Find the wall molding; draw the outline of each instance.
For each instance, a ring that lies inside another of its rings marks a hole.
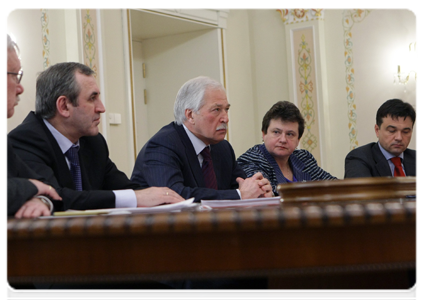
[[[48,10],[46,9],[41,9],[41,17],[42,37],[43,53],[42,51],[43,59],[43,64],[44,70],[48,68],[50,65],[50,58],[49,60],[50,53],[50,49],[49,28],[49,17]]]
[[[324,20],[324,10],[322,9],[277,9],[277,11],[281,14],[281,18],[285,25],[286,24],[291,24],[311,21],[316,20]]]
[[[359,145],[357,137],[358,133],[356,125],[357,117],[355,99],[354,72],[355,74],[354,65],[353,52],[352,29],[355,24],[361,22],[370,12],[370,10],[364,10],[354,9],[352,10],[344,10],[342,22],[344,30],[344,54],[346,89],[347,96],[346,96],[348,108],[348,122],[349,132],[350,150],[355,149]]]

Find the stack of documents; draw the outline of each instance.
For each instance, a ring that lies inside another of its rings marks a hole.
[[[280,205],[280,202],[281,198],[279,197],[273,197],[269,198],[260,198],[240,200],[201,200],[201,205],[206,208],[215,208],[236,207],[246,207],[261,206]]]

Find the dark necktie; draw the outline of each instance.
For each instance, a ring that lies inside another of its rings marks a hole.
[[[78,153],[80,147],[76,145],[72,145],[65,154],[68,159],[70,163],[70,169],[75,186],[75,189],[79,191],[83,191],[82,190],[81,169],[80,168]]]
[[[401,159],[400,157],[393,157],[389,160],[391,160],[395,167],[394,171],[394,175],[395,177],[400,176],[405,176],[405,174],[402,168]]]
[[[218,189],[217,183],[212,161],[210,152],[208,146],[206,146],[201,152],[201,153],[203,157],[202,170],[205,183],[207,188]]]

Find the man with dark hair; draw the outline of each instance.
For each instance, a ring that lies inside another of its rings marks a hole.
[[[90,209],[124,207],[151,206],[182,201],[182,197],[166,187],[155,187],[143,189],[137,184],[130,181],[124,173],[118,170],[114,163],[110,160],[108,148],[105,140],[98,130],[100,115],[105,109],[100,99],[100,91],[98,87],[92,70],[86,66],[78,63],[60,63],[50,67],[39,75],[36,85],[36,112],[30,112],[23,123],[9,133],[17,153],[33,170],[42,176],[56,188],[63,200],[63,209]]]
[[[399,176],[416,176],[416,151],[407,148],[411,139],[416,116],[415,110],[410,104],[398,99],[392,99],[387,101],[377,110],[375,132],[379,140],[377,143],[373,142],[353,150],[346,156],[345,163],[345,178],[360,177]]]
[[[31,112],[22,123],[10,133],[16,151],[28,165],[54,185],[63,199],[64,208],[82,209],[120,207],[151,206],[160,204],[178,202],[184,199],[168,188],[150,188],[141,190],[140,186],[130,181],[126,175],[118,170],[110,159],[106,142],[97,127],[100,121],[100,116],[105,110],[99,97],[100,93],[91,69],[79,63],[63,63],[52,66],[40,74],[37,81],[36,113]],[[36,284],[36,291],[32,285],[24,286],[11,285],[7,287],[8,299],[88,299],[112,300],[117,299],[182,299],[181,294],[169,286],[156,282],[121,283],[56,284]],[[80,149],[70,157],[66,154],[73,148]],[[17,67],[9,71],[17,72],[20,68]],[[65,259],[67,253],[59,253]]]
[[[50,215],[53,210],[53,201],[59,208],[61,203],[50,199],[60,200],[61,198],[51,186],[42,182],[43,178],[31,170],[15,153],[12,146],[12,142],[8,140],[8,157],[7,155],[8,183],[7,195],[8,201],[8,216],[14,216],[17,218],[31,218]],[[18,103],[19,99],[19,95],[23,93],[24,89],[21,83],[23,72],[21,68],[21,64],[17,54],[18,48],[15,42],[7,34],[7,117],[10,118],[14,115],[14,108]]]

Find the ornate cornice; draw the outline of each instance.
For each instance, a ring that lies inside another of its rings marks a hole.
[[[315,20],[324,20],[324,10],[322,9],[277,9],[277,10],[281,15],[282,21],[286,24],[290,24],[310,21]]]

